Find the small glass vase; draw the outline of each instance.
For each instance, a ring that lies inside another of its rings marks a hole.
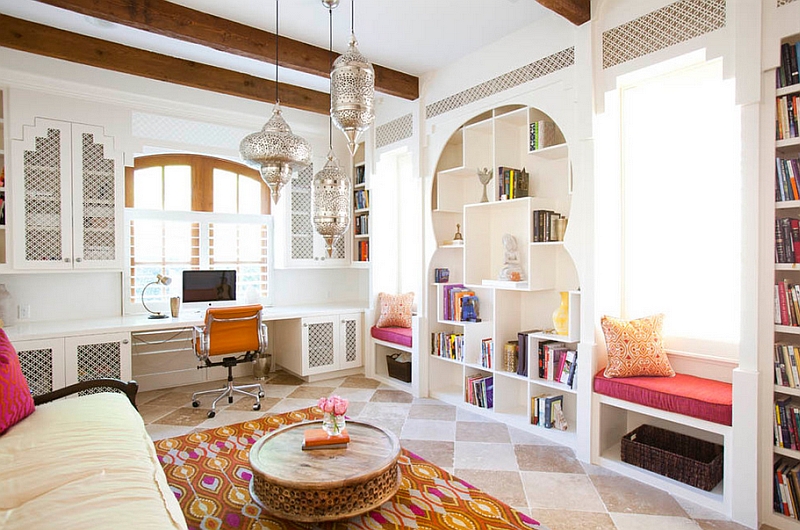
[[[339,435],[345,428],[346,424],[345,415],[336,415],[332,413],[324,413],[322,423],[322,427],[329,436]]]
[[[560,306],[554,311],[552,317],[555,330],[558,335],[563,335],[565,336],[569,334],[569,292],[560,292],[561,300]]]

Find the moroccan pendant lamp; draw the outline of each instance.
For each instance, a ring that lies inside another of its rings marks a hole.
[[[278,67],[279,69],[278,51],[279,33],[278,28],[279,0],[276,0],[275,63],[275,104],[271,117],[261,130],[245,137],[240,144],[240,154],[243,160],[260,171],[261,177],[269,188],[274,204],[278,203],[282,187],[290,181],[293,172],[304,168],[310,165],[312,153],[310,145],[305,139],[292,133],[291,129],[282,116],[279,97]]]
[[[332,256],[333,247],[339,238],[347,231],[350,221],[350,210],[351,182],[349,177],[340,167],[332,148],[332,118],[329,118],[329,150],[326,164],[313,178],[312,196],[313,202],[313,222],[315,229],[324,239],[328,257]],[[338,0],[321,0],[329,12],[329,51],[332,55],[332,11],[338,4]],[[333,91],[331,87],[331,97],[333,102]]]
[[[358,50],[354,30],[353,0],[351,0],[351,33],[348,50],[335,61],[331,73],[331,117],[338,128],[343,131],[347,138],[350,154],[354,155],[358,146],[358,140],[361,133],[369,128],[374,120],[374,86],[375,76],[373,66]]]

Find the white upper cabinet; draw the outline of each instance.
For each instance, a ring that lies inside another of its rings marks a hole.
[[[23,139],[12,141],[12,178],[17,192],[13,200],[13,240],[15,269],[121,269],[123,261],[121,241],[123,162],[122,153],[114,149],[114,137],[106,136],[102,127],[36,118],[34,126],[23,126]]]

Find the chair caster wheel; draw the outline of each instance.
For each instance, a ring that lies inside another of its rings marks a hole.
[[[262,391],[258,392],[258,394],[259,398],[263,398],[265,397],[265,393]]]
[[[233,403],[233,397],[231,396],[228,397],[228,402],[229,404]]]
[[[199,407],[200,403],[197,401],[193,401],[192,404],[193,407],[195,408]]]
[[[257,404],[254,404],[252,408],[253,408],[254,411],[258,411],[262,408],[261,407],[260,403],[255,403]]]
[[[211,410],[210,410],[207,415],[208,418],[214,418],[215,416],[215,411]]]

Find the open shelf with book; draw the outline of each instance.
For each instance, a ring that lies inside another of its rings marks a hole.
[[[800,53],[800,7],[788,5],[781,8],[781,19],[792,18],[791,12],[795,12],[793,34],[784,36],[776,43],[773,36],[770,40],[770,54],[780,48],[775,70],[765,68],[765,100],[769,101],[774,94],[774,105],[765,104],[765,112],[772,110],[770,118],[774,124],[772,144],[774,185],[774,291],[775,311],[772,354],[770,359],[773,370],[764,371],[769,374],[771,399],[767,399],[771,408],[764,416],[771,420],[763,428],[764,437],[771,437],[772,451],[763,461],[761,483],[766,498],[763,503],[764,522],[782,530],[800,530],[800,439],[792,427],[793,417],[800,413],[800,375],[797,370],[800,359],[800,314],[793,305],[800,300],[800,165],[800,127],[797,110],[800,106],[800,79],[797,73],[797,63]]]
[[[368,264],[370,260],[370,209],[368,180],[364,153],[365,149],[363,141],[359,146],[353,159],[353,214],[351,223],[352,227],[352,263],[357,264]]]

